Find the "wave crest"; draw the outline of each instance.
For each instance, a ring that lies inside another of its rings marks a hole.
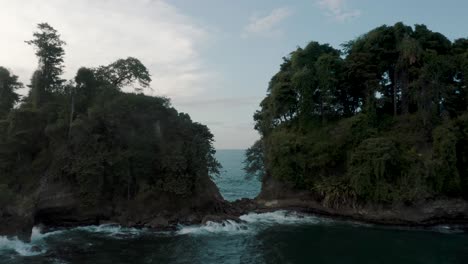
[[[279,211],[264,213],[249,213],[240,217],[241,223],[231,220],[227,220],[220,223],[208,222],[204,225],[190,226],[181,226],[177,234],[180,235],[192,234],[192,235],[215,234],[223,233],[226,234],[236,234],[255,233],[275,225],[293,225],[314,224],[326,222],[327,220],[313,216],[305,215],[294,212],[284,211]]]

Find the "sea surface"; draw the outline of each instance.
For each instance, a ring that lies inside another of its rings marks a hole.
[[[180,226],[176,232],[157,232],[109,225],[82,227],[69,230],[59,230],[43,234],[39,228],[34,228],[31,243],[24,243],[17,240],[0,237],[0,263],[90,263],[94,264],[105,263],[117,264],[122,263],[271,263],[417,263],[423,264],[440,263],[468,263],[468,234],[456,227],[442,226],[426,229],[391,228],[352,222],[346,222],[285,211],[279,211],[260,214],[251,213],[241,217],[245,222],[241,224],[229,221],[222,224],[210,223],[204,226]],[[251,198],[258,194],[260,187],[258,180],[245,181],[242,169],[243,150],[223,150],[218,152],[217,157],[224,166],[221,177],[215,179],[223,195],[229,200],[247,197]]]

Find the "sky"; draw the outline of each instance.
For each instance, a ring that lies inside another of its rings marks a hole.
[[[426,24],[431,30],[443,33],[451,40],[462,37],[468,37],[467,22],[468,0],[398,0],[388,1],[366,0],[254,0],[72,0],[0,0],[0,65],[9,68],[25,84],[29,84],[30,77],[38,65],[32,48],[23,42],[30,39],[37,23],[47,22],[57,29],[66,43],[65,68],[64,78],[72,79],[80,66],[95,67],[108,64],[120,58],[136,57],[146,65],[152,75],[151,89],[145,92],[150,95],[169,97],[175,108],[190,115],[194,121],[207,125],[215,136],[215,148],[220,149],[246,149],[260,137],[253,127],[253,115],[266,92],[269,80],[279,69],[282,59],[299,46],[303,47],[310,41],[328,43],[337,48],[343,43],[357,37],[378,26],[385,24],[391,25],[402,20],[407,25]]]

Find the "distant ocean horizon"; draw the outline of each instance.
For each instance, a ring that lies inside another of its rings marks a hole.
[[[261,190],[261,183],[257,178],[246,180],[246,175],[243,169],[244,154],[246,150],[240,149],[218,149],[215,156],[221,164],[222,166],[219,176],[214,177],[214,180],[224,198],[229,201],[232,201],[243,198],[255,198]]]

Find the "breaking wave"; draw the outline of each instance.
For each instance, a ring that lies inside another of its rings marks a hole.
[[[205,225],[191,226],[180,226],[180,227],[177,233],[179,235],[194,234],[192,235],[212,234],[243,234],[254,233],[276,225],[301,225],[310,224],[327,223],[329,220],[308,215],[304,215],[299,213],[286,211],[274,211],[276,212],[260,213],[249,213],[240,217],[241,222],[237,222],[232,220],[227,220],[220,223],[212,222],[208,221]]]
[[[133,228],[123,227],[117,224],[102,224],[104,225],[92,226],[86,226],[73,228],[72,231],[82,231],[92,233],[96,233],[116,238],[125,238],[138,236],[146,232],[146,229],[137,228]]]

